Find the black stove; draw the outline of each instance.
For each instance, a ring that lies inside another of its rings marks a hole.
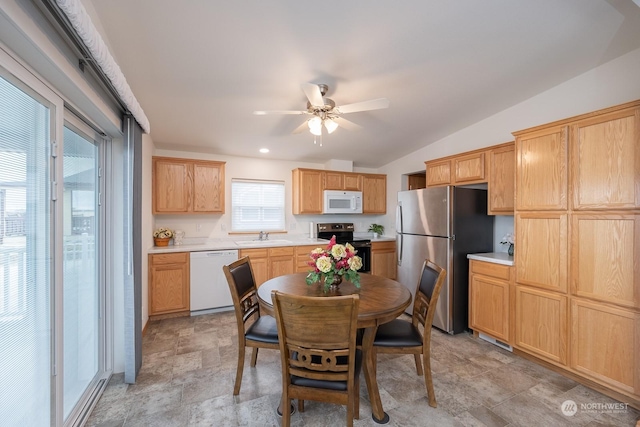
[[[357,251],[357,255],[361,257],[363,262],[363,266],[360,272],[370,272],[371,244],[371,240],[367,239],[354,239],[354,223],[323,223],[321,224],[317,224],[317,238],[329,240],[335,235],[336,237],[336,243],[343,244],[350,243]]]

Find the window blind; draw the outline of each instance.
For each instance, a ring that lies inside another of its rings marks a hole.
[[[241,232],[256,231],[278,231],[285,230],[285,187],[283,181],[273,181],[232,179],[231,193],[232,197],[232,231]]]

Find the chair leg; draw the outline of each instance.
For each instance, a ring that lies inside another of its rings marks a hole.
[[[298,409],[300,413],[304,412],[304,400],[302,399],[298,399]]]
[[[419,354],[414,354],[415,363],[417,372],[417,375],[421,376],[423,375],[422,364],[420,358],[421,355]]]
[[[284,392],[282,396],[281,406],[282,416],[282,427],[289,427],[291,418],[291,402],[289,398],[288,393]]]
[[[430,353],[423,353],[424,365],[424,375],[428,398],[430,406],[436,408],[437,406],[433,384],[432,377],[432,373],[430,363]]]
[[[251,367],[255,367],[256,366],[258,351],[258,347],[253,347],[253,349],[251,359]]]
[[[245,346],[243,342],[238,342],[238,356],[236,376],[234,387],[233,395],[238,395],[240,390],[244,364],[245,352]]]
[[[359,408],[360,384],[360,380],[358,375],[355,380],[355,385],[354,400],[353,404],[354,408],[354,417],[355,419],[359,419]]]

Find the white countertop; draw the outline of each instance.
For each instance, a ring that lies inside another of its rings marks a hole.
[[[470,259],[487,262],[499,264],[513,266],[513,256],[509,256],[508,253],[502,252],[493,252],[489,253],[468,254],[466,258]]]
[[[322,239],[297,237],[288,237],[276,238],[272,236],[270,240],[260,242],[255,240],[238,238],[239,239],[209,239],[195,242],[189,241],[181,245],[171,245],[164,247],[151,246],[146,253],[154,254],[159,253],[188,252],[210,251],[221,250],[234,250],[275,247],[288,246],[295,246],[314,245],[325,246],[330,241]],[[240,245],[235,242],[248,242],[245,244]]]

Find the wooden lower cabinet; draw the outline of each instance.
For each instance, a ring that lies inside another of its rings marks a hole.
[[[269,279],[268,252],[268,248],[260,248],[258,249],[243,249],[239,251],[239,258],[247,256],[249,257],[255,280],[256,286],[260,286],[264,282]]]
[[[295,272],[299,273],[303,272],[307,272],[311,270],[311,268],[308,263],[312,260],[309,255],[311,251],[319,247],[323,247],[326,245],[319,245],[317,244],[315,245],[299,246],[295,247]]]
[[[392,279],[396,279],[397,266],[396,249],[396,241],[386,241],[384,242],[371,242],[371,274],[378,275]]]
[[[190,277],[189,252],[179,252],[181,253],[158,254],[149,254],[149,316],[164,314],[183,312],[188,312],[190,309]]]
[[[564,366],[567,364],[567,343],[567,297],[558,293],[541,290],[526,286],[516,285],[515,296],[516,325],[515,330],[515,345],[521,349],[553,363]]]
[[[293,274],[295,270],[294,255],[294,247],[276,247],[268,249],[269,255],[269,278],[277,277],[282,275]]]
[[[511,335],[510,330],[512,322],[511,320],[510,297],[512,285],[512,267],[493,263],[471,260],[469,267],[470,274],[469,289],[469,326],[472,330],[485,333],[507,344],[511,344]]]
[[[579,373],[597,382],[624,393],[640,395],[640,313],[632,310],[623,309],[574,297],[571,302],[571,354],[570,367]]]

